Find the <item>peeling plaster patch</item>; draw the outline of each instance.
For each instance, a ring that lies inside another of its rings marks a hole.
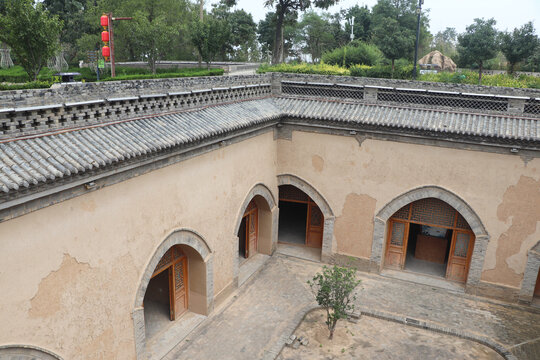
[[[34,297],[30,300],[31,306],[29,313],[30,318],[41,318],[51,316],[61,310],[62,306],[62,297],[65,291],[73,285],[83,272],[92,268],[86,263],[80,263],[73,257],[68,254],[64,254],[64,258],[58,270],[52,272],[42,279],[38,287],[38,291]]]
[[[526,253],[529,247],[525,246],[530,243],[534,245],[535,240],[528,237],[536,232],[537,222],[540,221],[540,180],[536,180],[530,177],[522,175],[516,185],[508,187],[503,197],[503,201],[499,205],[497,209],[497,216],[499,220],[510,224],[509,228],[499,236],[497,243],[496,258],[496,267],[492,270],[488,270],[484,272],[483,277],[486,281],[505,284],[511,286],[518,287],[522,279],[526,260]]]
[[[362,194],[350,193],[347,196],[340,216],[336,218],[334,232],[337,242],[338,252],[359,257],[369,258],[371,251],[371,246],[373,235],[373,215],[375,212],[376,200],[368,195]]]
[[[356,135],[355,138],[357,141],[360,147],[361,147],[363,142],[367,139],[368,139],[367,136],[361,135]]]
[[[521,154],[519,155],[523,162],[525,166],[526,167],[528,163],[529,162],[534,159],[534,156],[526,154]]]
[[[324,167],[324,159],[321,157],[317,155],[313,155],[312,158],[312,164],[315,170],[320,173],[321,172],[323,171]]]

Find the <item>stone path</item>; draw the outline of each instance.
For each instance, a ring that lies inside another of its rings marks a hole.
[[[201,326],[171,351],[164,359],[209,359],[274,359],[279,353],[285,340],[295,329],[308,309],[314,308],[313,298],[306,283],[321,268],[321,264],[280,255],[274,255],[255,276],[239,289],[229,303],[218,310]],[[501,303],[404,281],[385,278],[374,274],[358,273],[362,283],[358,298],[358,307],[369,314],[399,322],[415,323],[444,332],[477,339],[508,350],[519,359],[540,359],[540,310]]]

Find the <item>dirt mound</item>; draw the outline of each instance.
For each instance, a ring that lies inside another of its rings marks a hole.
[[[456,71],[457,66],[450,57],[445,56],[439,51],[436,50],[429,53],[420,59],[419,62],[420,65],[432,64],[436,66],[437,70],[448,71],[452,72]]]

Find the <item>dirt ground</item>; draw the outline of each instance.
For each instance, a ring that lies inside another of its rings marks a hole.
[[[307,346],[300,345],[298,349],[286,346],[278,358],[282,360],[319,359],[452,359],[499,360],[503,358],[491,348],[475,342],[451,336],[375,318],[362,316],[357,324],[342,320],[338,323],[335,331],[333,341],[328,339],[328,330],[325,323],[325,311],[317,310],[308,314],[294,334],[298,337],[302,336],[310,339]]]

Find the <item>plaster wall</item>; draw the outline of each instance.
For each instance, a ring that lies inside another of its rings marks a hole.
[[[240,208],[250,190],[258,183],[264,184],[277,196],[276,170],[277,162],[276,142],[271,131],[196,157],[48,207],[0,224],[0,263],[2,267],[0,273],[0,344],[30,344],[47,349],[66,359],[135,359],[134,329],[131,315],[136,294],[143,273],[154,252],[167,235],[176,228],[194,229],[204,238],[213,253],[214,292],[216,296],[233,281],[233,262],[237,257],[237,241],[234,228]],[[194,286],[192,295],[204,292]]]
[[[454,193],[463,199],[481,219],[490,237],[481,278],[482,281],[519,289],[527,259],[527,252],[540,237],[540,158],[525,162],[518,156],[396,142],[294,131],[291,138],[278,140],[278,174],[293,174],[305,180],[318,190],[328,201],[336,217],[333,244],[335,253],[369,259],[373,237],[373,221],[375,214],[396,197],[412,189],[428,185],[436,185]]]

